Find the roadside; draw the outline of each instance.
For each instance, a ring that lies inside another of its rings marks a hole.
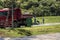
[[[44,26],[47,24],[44,25],[43,23],[41,27],[40,25],[38,26],[29,27],[19,28],[14,28],[14,29],[9,31],[9,29],[0,29],[0,37],[1,35],[0,39],[2,37],[12,37],[10,38],[19,37],[29,36],[36,35],[43,35],[41,34],[45,35],[43,34],[55,33],[60,33],[60,23],[57,23],[53,25],[51,23],[47,26]],[[59,24],[59,25],[58,26],[58,24]],[[50,27],[50,25],[51,25],[51,26]]]
[[[50,34],[46,34],[42,35],[30,36],[25,37],[21,38],[4,38],[4,40],[9,40],[7,39],[12,40],[60,40],[60,33],[52,33]]]
[[[33,26],[50,26],[55,25],[59,25],[60,23],[48,23],[44,24],[32,25]]]

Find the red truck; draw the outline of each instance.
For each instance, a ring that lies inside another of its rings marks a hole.
[[[14,27],[20,27],[21,25],[30,26],[32,25],[32,15],[30,14],[22,14],[21,9],[17,8],[14,8],[13,11],[13,21]],[[5,9],[0,9],[0,27],[12,27],[12,10],[8,8],[3,8]]]

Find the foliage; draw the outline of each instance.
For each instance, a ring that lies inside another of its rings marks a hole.
[[[35,12],[36,16],[43,16],[41,15],[48,16],[59,16],[60,14],[60,1],[58,0],[14,0],[14,2],[11,1],[13,0],[9,0],[3,1],[1,3],[1,0],[0,1],[0,7],[11,7],[12,4],[14,4],[14,7],[18,7],[18,6],[22,9],[23,13],[26,9],[28,12],[33,12],[31,13],[34,14]],[[3,4],[4,4],[4,5],[3,6]],[[28,10],[29,10],[30,11],[28,11]],[[36,10],[38,11],[35,11]]]
[[[60,21],[60,16],[44,16],[44,23],[59,23]],[[36,21],[37,20],[41,23],[39,24],[43,23],[42,19],[43,21],[42,17],[36,17]],[[34,19],[33,17],[32,21]]]
[[[0,0],[0,9],[3,8],[3,2]]]

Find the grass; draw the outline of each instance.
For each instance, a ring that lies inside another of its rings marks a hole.
[[[15,28],[11,30],[7,29],[0,29],[0,36],[3,37],[19,37],[28,36],[35,35],[40,34],[38,35],[42,34],[53,33],[60,32],[60,25],[56,25],[54,26],[44,26],[32,27],[20,28]]]
[[[1,29],[0,27],[0,36],[3,37],[20,37],[27,36],[36,35],[40,34],[38,35],[42,34],[53,33],[60,32],[60,25],[57,25],[53,26],[41,26],[31,27],[19,28],[9,29],[11,28],[7,29]],[[56,23],[60,22],[60,16],[47,16],[49,17],[44,17],[45,21],[45,23]],[[36,19],[40,21],[41,24],[42,22],[42,17],[37,17]]]
[[[60,21],[60,16],[46,16],[45,18],[44,16],[45,23],[59,23]],[[36,18],[41,24],[42,22],[42,17],[38,17]],[[34,19],[34,18],[33,17],[33,19]]]
[[[21,35],[16,32],[17,31],[10,30],[10,31],[6,29],[0,29],[0,36],[3,37],[17,37]]]

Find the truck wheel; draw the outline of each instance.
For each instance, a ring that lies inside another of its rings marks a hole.
[[[17,27],[17,25],[18,27],[17,22],[15,22],[13,23],[14,27]]]

